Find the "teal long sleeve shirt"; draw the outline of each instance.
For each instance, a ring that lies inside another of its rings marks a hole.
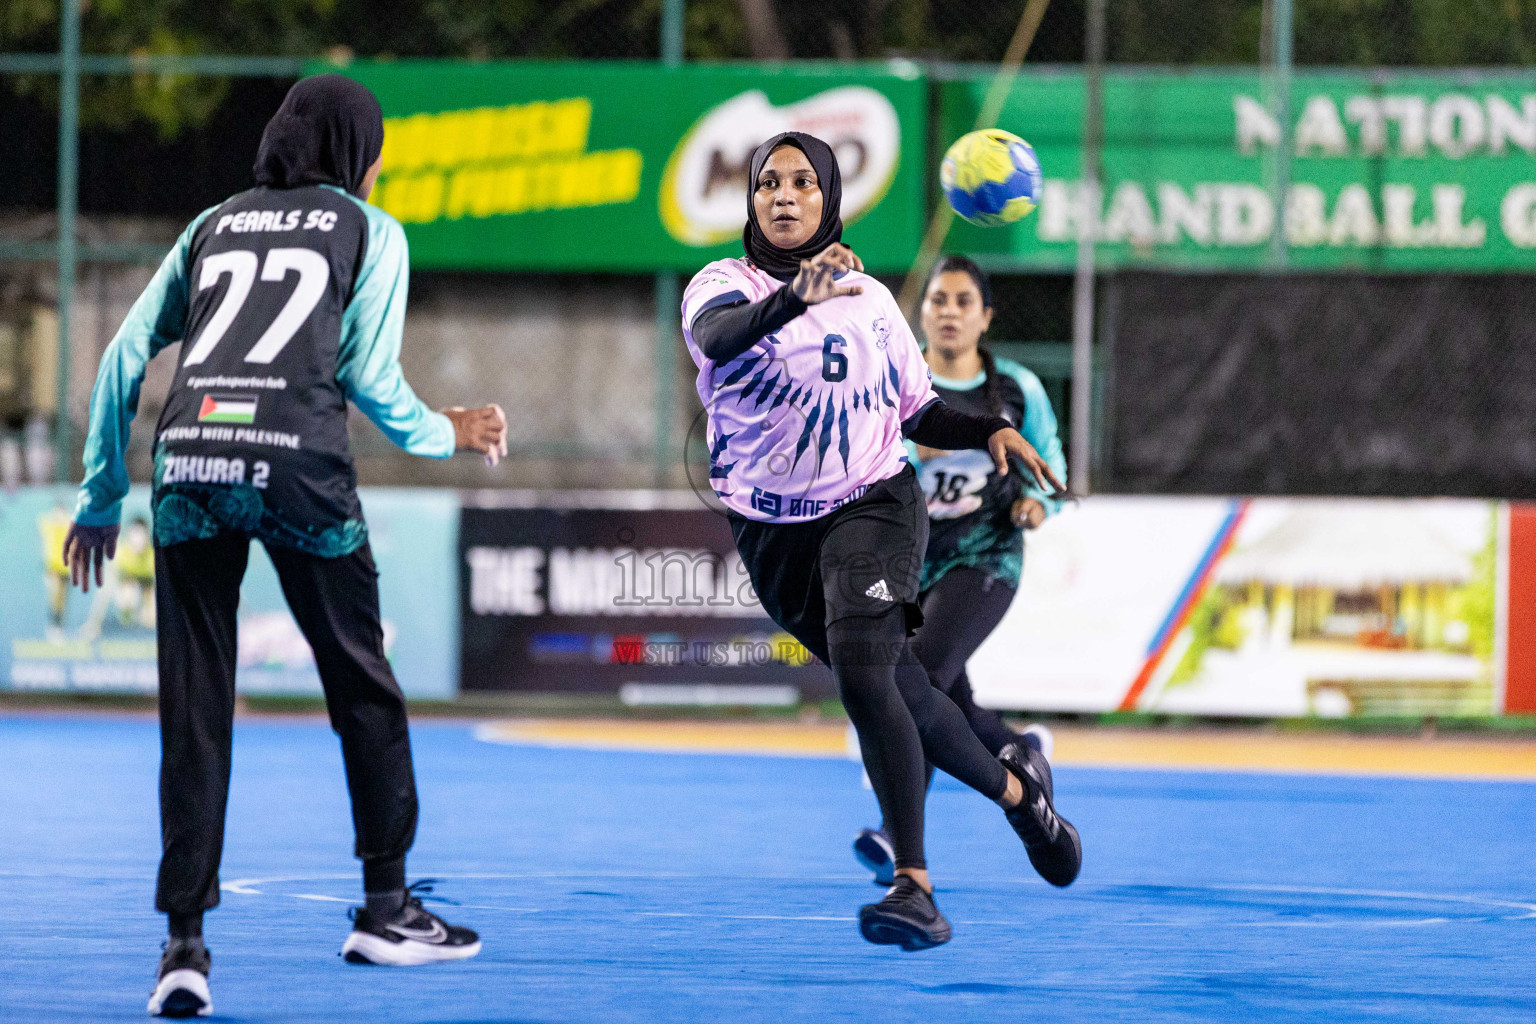
[[[999,373],[1009,376],[1017,382],[1025,401],[1024,421],[1018,427],[1019,431],[1047,463],[1064,487],[1067,483],[1067,465],[1059,434],[1058,421],[1049,398],[1038,376],[1032,371],[1013,360],[998,357],[995,361]],[[1048,517],[1056,514],[1062,506],[1062,500],[1039,488],[1031,476],[1025,475],[1021,496],[1032,498],[1040,502]],[[916,467],[922,464],[915,444],[909,440],[905,442],[911,463]],[[976,386],[984,379],[978,378]]]
[[[364,210],[369,227],[364,263],[343,316],[335,376],[349,399],[394,443],[411,454],[445,459],[454,453],[454,431],[447,417],[426,407],[407,383],[399,362],[409,283],[408,247],[402,227],[387,212],[352,198]],[[85,526],[117,525],[129,486],[125,457],[132,422],[148,362],[168,345],[183,340],[189,308],[190,249],[196,229],[218,206],[201,213],[182,233],[103,354],[91,398],[88,435],[83,459],[85,474],[77,502],[75,520]]]
[[[1000,373],[1005,373],[1017,381],[1025,398],[1024,420],[1019,429],[1021,434],[1037,451],[1046,462],[1064,487],[1067,483],[1067,466],[1058,431],[1058,422],[1049,398],[1038,376],[1017,362],[999,357],[996,361]],[[1022,495],[1040,501],[1048,517],[1055,514],[1061,509],[1062,500],[1039,488],[1029,476]]]

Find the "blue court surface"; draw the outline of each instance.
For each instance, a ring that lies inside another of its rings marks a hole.
[[[418,723],[413,731],[423,813],[410,876],[439,878],[445,916],[482,932],[484,954],[464,964],[398,969],[347,966],[337,955],[359,887],[338,746],[321,719],[255,719],[239,723],[220,908],[207,917],[216,1021],[392,1024],[554,1022],[1095,1021],[1536,1021],[1536,784],[1066,768],[1057,773],[1058,807],[1082,829],[1086,867],[1073,888],[1057,892],[1036,878],[997,809],[952,782],[940,781],[929,804],[929,861],[956,938],[947,947],[913,954],[864,944],[853,920],[858,905],[879,895],[848,852],[853,832],[876,816],[855,764],[832,759],[581,751],[481,743],[468,723]],[[147,717],[0,715],[0,877],[5,881],[0,1020],[33,1022],[142,1020],[163,931],[151,897],[158,851],[156,723]]]

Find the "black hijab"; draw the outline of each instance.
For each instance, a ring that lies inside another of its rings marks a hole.
[[[788,283],[798,273],[800,261],[814,256],[841,239],[843,225],[840,214],[842,186],[839,166],[831,148],[822,140],[805,133],[791,131],[778,134],[764,142],[753,152],[749,165],[749,184],[747,196],[747,220],[743,233],[743,243],[746,254],[754,264],[775,278]],[[762,170],[772,152],[784,143],[793,146],[805,154],[816,173],[823,200],[821,220],[815,233],[804,243],[793,249],[783,249],[770,242],[759,225],[753,199]]]
[[[369,88],[341,75],[327,74],[304,79],[294,85],[264,130],[254,167],[256,183],[278,189],[318,184],[333,184],[362,199],[360,190],[367,171],[381,153],[384,133],[381,106]]]

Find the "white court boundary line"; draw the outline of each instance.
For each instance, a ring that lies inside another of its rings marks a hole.
[[[1438,917],[1385,921],[1338,920],[1334,921],[1230,921],[1221,923],[1238,928],[1392,928],[1536,920],[1536,903],[1490,897],[1381,890],[1241,883],[1197,885],[1105,880],[1075,889],[1068,895],[1091,894],[1098,890],[1149,889],[1149,903],[1157,891],[1235,893],[1352,898],[1463,905],[1518,911],[1464,918]],[[575,880],[592,879],[646,881],[741,880],[847,881],[864,876],[840,875],[755,875],[750,877],[678,873],[586,872],[526,872],[522,873],[441,873],[430,876],[437,880]],[[353,904],[356,900],[311,893],[269,893],[258,887],[292,882],[355,881],[355,873],[236,879],[221,885],[221,892]],[[688,919],[851,922],[853,917],[814,915],[744,915],[679,911],[620,910],[625,916]],[[550,913],[549,909],[455,902],[458,907],[517,913]],[[1201,922],[1187,920],[1120,922],[1117,927],[1187,927]],[[965,886],[1017,884],[1021,879],[967,879]],[[963,920],[963,925],[1014,926],[1017,920]]]

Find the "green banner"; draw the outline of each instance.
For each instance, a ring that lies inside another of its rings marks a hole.
[[[1293,148],[1284,214],[1274,200],[1277,150],[1282,133],[1263,79],[1256,73],[1130,71],[1107,74],[1104,84],[1104,182],[1094,220],[1100,265],[1244,268],[1269,265],[1273,232],[1284,230],[1290,266],[1319,269],[1528,271],[1536,268],[1536,74],[1312,72],[1295,76],[1291,99]],[[1032,142],[1046,179],[1039,211],[1014,226],[987,229],[957,222],[945,248],[994,257],[996,264],[1065,270],[1074,263],[1080,209],[1081,142],[1085,89],[1081,73],[1035,72],[1020,77],[1008,97],[998,125]],[[990,79],[945,83],[940,101],[944,145],[971,129]]]
[[[903,271],[914,256],[924,224],[926,92],[924,81],[866,67],[849,70],[700,66],[669,68],[634,62],[476,64],[406,61],[354,64],[345,71],[377,93],[386,117],[384,165],[373,201],[406,224],[414,266],[430,268],[626,271],[689,270],[739,251],[746,204],[746,160],[761,139],[788,128],[810,131],[832,143],[843,167],[847,238],[871,269]]]

